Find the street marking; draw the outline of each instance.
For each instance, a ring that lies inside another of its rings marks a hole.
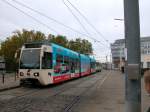
[[[102,86],[104,82],[110,75],[110,73],[108,73],[103,79],[100,84],[97,85],[96,89],[98,89]]]

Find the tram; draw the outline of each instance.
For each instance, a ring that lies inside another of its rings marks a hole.
[[[33,42],[31,43],[27,43],[22,46],[20,56],[19,66],[19,70],[20,84],[22,84],[26,82],[37,83],[41,84],[42,85],[46,85],[53,84],[68,80],[75,78],[78,78],[87,75],[89,75],[96,72],[96,60],[92,57],[86,56],[88,55],[81,54],[71,50],[58,45],[53,43],[39,42]]]

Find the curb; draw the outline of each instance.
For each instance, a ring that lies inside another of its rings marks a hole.
[[[20,85],[16,85],[18,86],[9,87],[1,89],[0,88],[0,92],[7,91],[8,90],[15,89],[21,87]]]

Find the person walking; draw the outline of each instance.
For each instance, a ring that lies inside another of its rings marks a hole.
[[[144,73],[144,77],[145,89],[150,97],[150,70],[148,70]]]
[[[124,73],[124,66],[121,66],[121,72]]]

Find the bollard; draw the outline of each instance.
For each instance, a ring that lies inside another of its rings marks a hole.
[[[4,75],[5,75],[3,71],[2,74],[2,81],[4,85],[4,82],[5,80],[4,81],[5,77]]]
[[[2,58],[2,60],[0,60],[0,71],[2,74],[2,81],[4,85],[4,80],[5,76],[4,78],[5,73],[4,75],[6,69],[5,66],[5,62]]]
[[[17,72],[15,72],[15,78],[14,78],[16,82],[16,80]]]

